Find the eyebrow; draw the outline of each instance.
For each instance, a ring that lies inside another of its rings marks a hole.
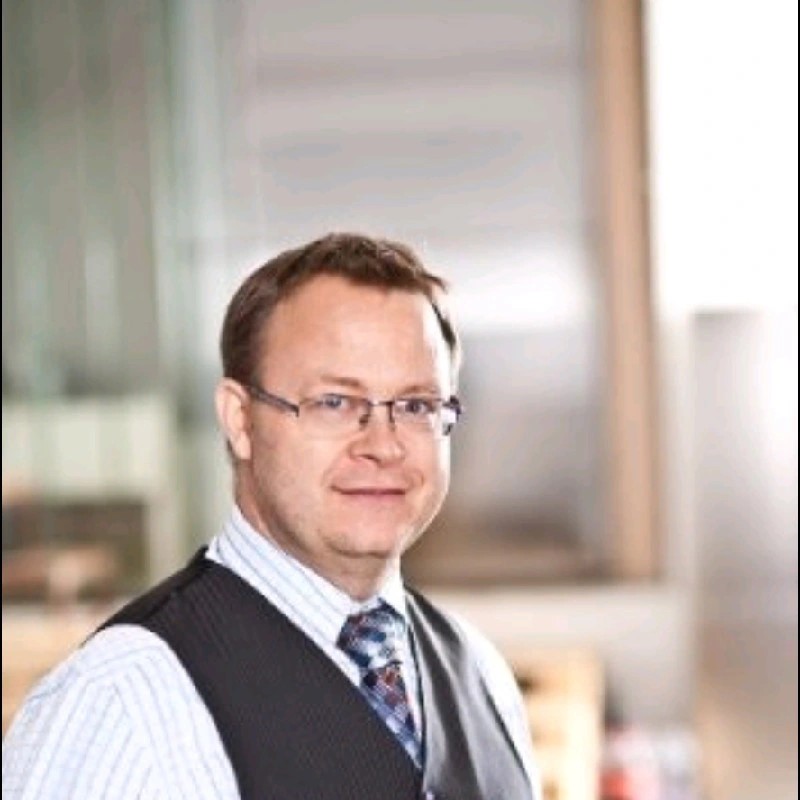
[[[331,384],[369,394],[366,386],[361,380],[345,376],[341,376],[328,374],[318,375],[317,383]],[[408,385],[394,395],[398,397],[407,396],[411,394],[427,394],[438,396],[442,394],[440,389],[435,383],[417,383]]]

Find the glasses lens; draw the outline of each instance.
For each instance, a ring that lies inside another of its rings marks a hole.
[[[441,409],[441,400],[434,398],[421,398],[403,398],[395,400],[393,404],[393,416],[397,423],[412,427],[433,430],[438,427]]]
[[[328,393],[305,401],[301,405],[301,412],[300,417],[309,432],[316,435],[327,436],[334,436],[344,434],[358,429],[362,419],[369,415],[369,403],[362,398],[332,393]]]
[[[456,409],[448,406],[443,406],[440,413],[439,425],[439,429],[442,436],[448,436],[452,431],[458,421],[458,413]]]

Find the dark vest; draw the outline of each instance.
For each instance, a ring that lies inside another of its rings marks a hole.
[[[531,793],[523,767],[460,632],[450,621],[415,592],[407,595],[421,683],[425,729],[425,767],[421,773],[359,691],[316,645],[252,587],[228,569],[204,558],[202,552],[184,569],[125,607],[104,624],[139,624],[163,638],[181,661],[214,719],[245,800],[530,800]]]

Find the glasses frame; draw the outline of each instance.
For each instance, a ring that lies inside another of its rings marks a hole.
[[[296,403],[266,390],[257,384],[247,383],[242,385],[250,397],[254,400],[291,414],[300,419],[302,406],[319,398],[318,396],[302,399]],[[364,404],[368,410],[359,421],[359,432],[365,429],[371,419],[374,409],[382,406],[386,407],[389,421],[393,429],[397,429],[394,411],[395,404],[401,401],[415,398],[401,397],[385,400],[376,400],[360,395],[355,395],[338,392],[326,392],[319,396],[335,395],[356,400]],[[455,413],[455,420],[447,427],[442,429],[440,434],[443,439],[449,437],[458,422],[464,411],[463,405],[457,396],[452,395],[447,398],[436,397],[424,399],[441,403],[441,408],[445,408]]]

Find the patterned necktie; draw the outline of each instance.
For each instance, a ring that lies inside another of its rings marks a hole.
[[[407,691],[400,670],[400,662],[394,645],[402,626],[402,620],[387,604],[383,603],[375,609],[348,617],[339,636],[337,644],[361,670],[361,692],[399,741],[417,766],[421,764],[419,739],[409,704]]]

